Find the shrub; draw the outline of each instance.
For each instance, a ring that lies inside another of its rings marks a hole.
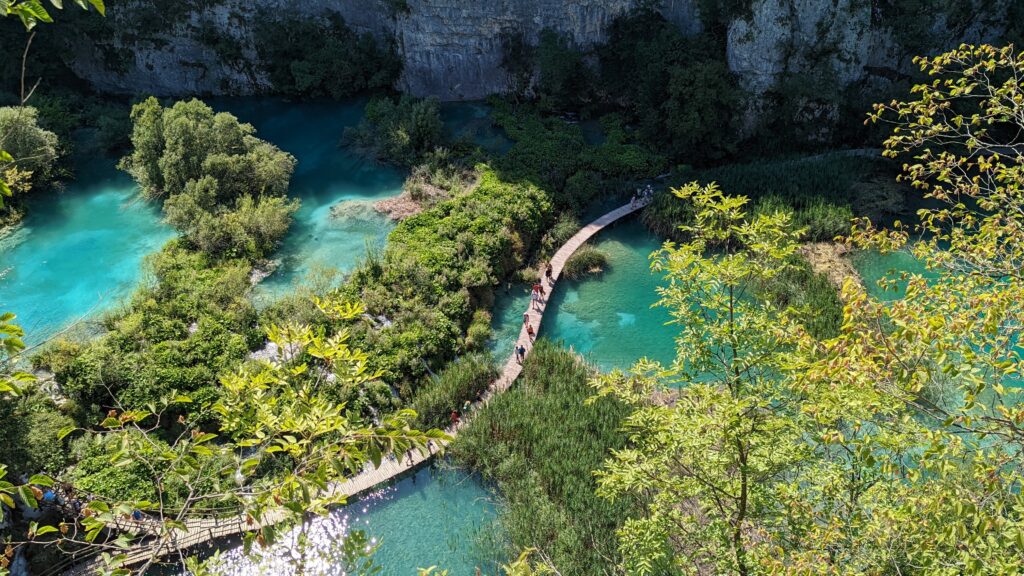
[[[374,321],[358,324],[351,329],[361,348],[370,352],[373,368],[382,371],[384,380],[396,387],[407,398],[415,392],[429,366],[436,366],[453,357],[463,345],[478,342],[484,333],[481,325],[473,329],[474,335],[466,341],[466,331],[474,322],[476,311],[492,305],[494,286],[520,267],[546,227],[551,209],[550,197],[542,190],[526,182],[510,183],[482,164],[478,169],[479,183],[472,191],[438,203],[427,210],[402,221],[389,236],[387,247],[382,255],[372,255],[350,275],[350,280],[340,289],[346,298],[363,302]]]
[[[364,118],[358,126],[346,130],[344,139],[372,157],[383,161],[406,166],[412,166],[441,144],[443,126],[440,115],[440,107],[437,98],[418,99],[404,94],[396,102],[388,97],[375,97],[366,106]]]
[[[463,404],[466,400],[474,401],[485,391],[498,374],[490,355],[486,353],[478,353],[465,356],[449,364],[437,379],[421,387],[412,400],[411,405],[418,415],[418,426],[422,429],[438,428],[443,429],[450,424],[450,413],[454,410],[461,411]]]
[[[54,167],[59,154],[59,138],[52,132],[40,128],[38,123],[39,115],[34,107],[11,107],[0,107],[0,150],[6,150],[14,159],[13,164],[0,162],[0,174],[13,167],[21,171],[31,172],[31,182],[33,187],[41,187],[49,184],[54,176]]]
[[[589,245],[583,245],[566,261],[562,272],[565,277],[571,280],[577,280],[589,274],[600,272],[606,268],[608,263],[608,259],[605,253],[593,246]]]
[[[728,194],[746,196],[753,202],[756,210],[787,209],[794,213],[794,222],[799,226],[808,228],[807,240],[829,240],[848,231],[857,195],[857,183],[869,181],[887,165],[872,159],[840,153],[816,156],[728,165],[713,169],[700,171],[686,170],[676,176],[679,180],[689,181],[696,180],[703,184],[715,182]],[[692,213],[688,203],[682,202],[669,192],[655,194],[654,202],[644,211],[643,218],[646,225],[658,234],[671,238],[679,235],[678,226],[689,223]]]

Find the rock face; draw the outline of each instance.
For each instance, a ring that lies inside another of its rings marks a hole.
[[[348,0],[179,0],[184,7],[168,30],[143,36],[139,30],[150,28],[135,17],[153,0],[127,0],[111,4],[108,15],[124,33],[114,41],[126,56],[113,69],[98,47],[85,39],[72,64],[78,75],[105,91],[177,96],[189,94],[248,94],[270,89],[256,50],[253,30],[261,15],[278,13],[313,18],[340,15],[351,28],[394,43],[405,65],[398,88],[417,96],[437,96],[444,100],[476,99],[507,89],[507,76],[501,65],[504,39],[517,34],[533,43],[544,28],[551,28],[569,37],[576,46],[585,49],[603,41],[609,24],[644,0]],[[906,54],[869,0],[752,0],[747,10],[728,25],[727,57],[729,66],[756,101],[786,73],[826,75],[841,88],[863,80],[875,70],[896,71],[908,65]],[[1018,0],[974,0],[987,6],[975,12],[990,16],[951,26],[941,11],[925,15],[933,31],[947,40],[935,50],[965,40],[989,40],[998,30],[1006,6]],[[703,28],[696,0],[660,0],[661,13],[688,35]],[[236,56],[227,59],[212,46],[227,43],[236,47]]]
[[[79,51],[72,65],[77,74],[102,91],[147,93],[163,96],[212,93],[248,94],[270,88],[267,78],[260,70],[252,32],[259,14],[268,9],[313,18],[339,14],[351,28],[393,41],[405,64],[398,88],[418,96],[437,96],[443,100],[477,99],[507,89],[507,76],[501,66],[504,38],[517,34],[534,43],[542,29],[550,28],[568,36],[579,48],[588,48],[604,40],[607,28],[614,19],[632,10],[639,0],[405,0],[405,8],[396,10],[394,0],[212,0],[202,9],[193,10],[169,30],[143,38],[129,33],[120,47],[129,49],[131,56],[121,70],[113,71],[94,45]],[[665,0],[664,15],[687,32],[698,32],[701,26],[694,0]],[[130,31],[135,22],[133,15],[146,0],[111,3],[107,17],[116,19],[119,27]],[[226,61],[209,44],[211,34],[203,30],[213,30],[216,34],[241,46],[241,61]]]

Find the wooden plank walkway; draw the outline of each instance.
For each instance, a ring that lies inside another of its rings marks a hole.
[[[187,530],[177,532],[159,544],[141,545],[127,551],[126,566],[138,565],[156,557],[163,557],[204,543],[279,523],[285,519],[284,514],[275,514],[264,518],[260,522],[250,524],[245,517],[216,518],[212,517],[191,519],[187,523]],[[536,304],[531,303],[525,313],[534,329],[534,333],[538,334],[551,295],[566,263],[576,250],[605,227],[643,207],[647,203],[640,201],[634,204],[626,204],[598,218],[582,228],[551,257],[552,277],[550,282],[541,281],[546,291],[546,297]],[[415,451],[400,458],[391,456],[382,461],[379,467],[368,466],[363,472],[331,487],[350,499],[396,479],[422,465],[445,448],[443,444],[432,446],[428,454]],[[482,396],[476,407],[508,389],[519,376],[523,368],[513,350],[503,367],[499,376]],[[64,572],[64,576],[84,576],[96,573],[99,565],[94,562],[87,562]],[[523,346],[529,355],[533,345],[524,321],[514,347]],[[118,529],[135,534],[144,534],[143,525],[130,520],[117,522]],[[463,418],[458,424],[447,429],[447,433],[454,437],[462,426],[468,424],[469,418]]]

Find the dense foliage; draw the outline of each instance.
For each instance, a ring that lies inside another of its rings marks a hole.
[[[435,98],[419,99],[404,94],[396,100],[386,97],[373,98],[366,106],[364,118],[358,126],[346,130],[345,139],[375,159],[401,165],[412,166],[441,144],[442,128],[439,103]]]
[[[339,15],[331,13],[324,21],[309,20],[294,16],[282,18],[277,11],[264,13],[255,32],[256,46],[276,92],[293,95],[326,96],[337,99],[372,90],[389,89],[397,79],[401,70],[401,62],[392,45],[383,45],[369,33],[358,33],[352,30]]]
[[[1021,483],[1020,381],[1024,366],[1019,345],[1024,308],[1021,281],[1024,179],[1018,157],[1003,156],[1021,145],[1021,56],[1009,48],[963,46],[955,51],[917,61],[936,81],[915,88],[916,99],[877,106],[872,118],[896,126],[884,145],[886,156],[907,158],[903,176],[938,206],[920,210],[920,225],[879,231],[863,218],[852,228],[851,244],[884,251],[902,248],[914,237],[913,254],[927,265],[929,276],[899,274],[882,280],[883,286],[904,288],[897,298],[880,302],[851,280],[843,286],[840,331],[815,336],[801,328],[798,316],[759,297],[735,299],[751,279],[761,284],[789,266],[794,244],[790,221],[781,213],[744,215],[744,201],[692,184],[680,194],[695,201],[686,243],[666,245],[656,262],[672,280],[660,293],[680,327],[677,359],[669,371],[642,361],[628,374],[615,373],[594,379],[597,391],[633,405],[628,421],[629,447],[614,453],[599,474],[600,493],[613,499],[644,497],[645,512],[625,523],[618,536],[626,573],[656,574],[653,563],[670,560],[680,573],[785,574],[1018,574],[1022,568]],[[685,383],[677,393],[666,387]]]
[[[450,415],[453,410],[462,414],[463,401],[476,401],[498,375],[493,359],[487,353],[477,353],[462,357],[450,363],[433,382],[420,388],[410,403],[410,407],[417,413],[417,425],[422,429],[432,428],[445,429],[450,423]]]
[[[524,371],[515,387],[495,398],[475,414],[471,424],[459,434],[451,449],[455,461],[479,471],[485,479],[496,483],[502,497],[501,521],[516,549],[535,548],[565,576],[588,576],[614,573],[615,551],[615,530],[630,513],[630,503],[611,503],[595,496],[596,483],[591,471],[598,466],[609,450],[623,447],[625,438],[619,428],[627,412],[625,406],[609,399],[585,402],[591,393],[586,381],[592,372],[578,357],[543,338],[535,344],[525,364]]]
[[[557,206],[578,212],[592,203],[617,192],[621,194],[628,181],[657,175],[665,166],[664,158],[646,147],[632,141],[620,118],[609,116],[602,119],[601,126],[604,137],[600,143],[588,143],[580,126],[556,117],[545,117],[528,105],[514,109],[505,102],[496,102],[495,121],[515,142],[511,150],[494,162],[504,177],[516,180],[527,180],[552,192]]]
[[[52,132],[41,128],[38,123],[38,112],[35,108],[26,106],[0,107],[0,148],[6,155],[0,158],[0,180],[6,182],[0,201],[6,196],[14,196],[13,204],[0,202],[0,210],[10,211],[31,189],[48,188],[56,175],[56,162],[60,153],[60,146],[57,136]]]
[[[365,348],[373,352],[373,367],[381,369],[387,381],[399,386],[402,396],[408,398],[430,365],[437,366],[465,347],[463,337],[477,310],[492,305],[494,286],[520,267],[543,233],[550,217],[551,203],[548,193],[531,184],[505,182],[494,170],[481,166],[479,183],[472,191],[439,203],[432,208],[401,222],[389,236],[387,247],[382,255],[374,256],[354,271],[342,290],[348,297],[362,301],[372,315],[385,321],[363,324],[353,332]]]
[[[296,162],[292,156],[255,137],[253,126],[241,123],[229,113],[217,113],[199,100],[181,101],[166,109],[153,97],[133,107],[132,153],[123,159],[120,166],[138,181],[144,195],[151,199],[162,199],[167,220],[179,230],[188,244],[215,258],[230,257],[260,258],[269,253],[287,230],[298,204],[284,197]]]
[[[741,92],[719,49],[719,44],[706,35],[687,37],[674,25],[655,12],[642,10],[634,15],[616,20],[610,28],[608,42],[599,48],[601,87],[608,92],[608,99],[626,110],[644,141],[667,156],[689,164],[698,164],[720,159],[734,152],[737,139],[736,112],[742,105]]]
[[[606,254],[599,249],[591,245],[583,245],[566,261],[562,272],[565,277],[571,280],[578,280],[589,274],[598,273],[602,271],[607,267],[608,259]]]

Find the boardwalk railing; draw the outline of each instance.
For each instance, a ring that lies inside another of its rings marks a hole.
[[[286,517],[282,514],[267,516],[252,524],[243,516],[221,518],[207,517],[190,519],[186,523],[187,528],[160,544],[156,551],[151,546],[137,546],[126,551],[127,557],[123,564],[127,566],[141,564],[155,557],[161,557],[221,538],[239,534],[282,522]],[[538,334],[551,295],[566,263],[576,250],[605,227],[645,206],[647,201],[635,201],[620,207],[598,218],[582,228],[560,248],[551,259],[552,275],[545,288],[548,297],[530,305],[524,313],[525,319],[513,349],[524,347],[527,355],[532,351],[533,340],[528,333],[526,319]],[[415,451],[401,457],[390,456],[377,467],[370,466],[351,478],[332,486],[331,490],[352,498],[393,480],[419,467],[430,459],[443,448],[444,444],[434,447],[426,454]],[[523,366],[513,351],[505,363],[499,376],[483,394],[480,403],[486,403],[495,395],[507,390],[521,373]],[[64,576],[85,576],[95,573],[99,565],[94,561],[81,564],[65,572]],[[119,521],[118,529],[137,534],[144,533],[139,524],[131,521]],[[454,437],[469,420],[468,416],[446,431]]]

